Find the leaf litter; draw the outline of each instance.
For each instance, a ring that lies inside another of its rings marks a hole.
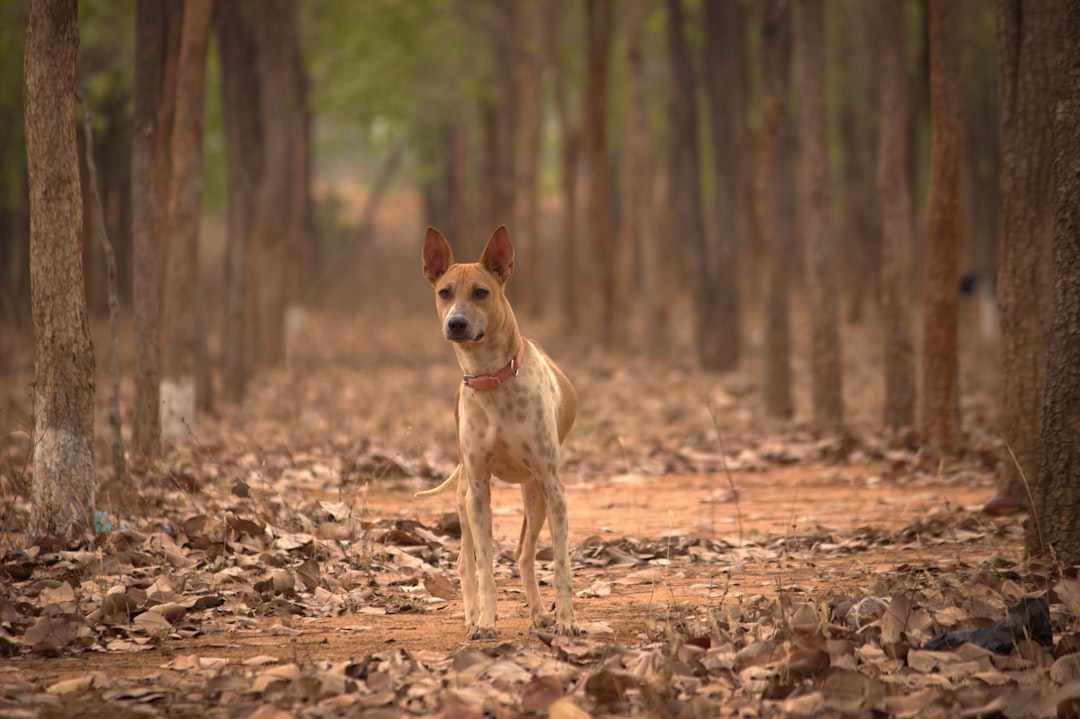
[[[404,716],[476,717],[637,715],[671,717],[869,716],[1066,716],[1080,709],[1080,578],[1052,579],[1021,563],[1022,529],[1016,513],[980,508],[992,492],[997,447],[977,431],[968,436],[964,454],[947,465],[921,454],[908,438],[868,431],[860,436],[816,437],[795,423],[779,426],[753,414],[748,376],[708,377],[685,366],[657,367],[572,355],[564,364],[578,384],[586,410],[567,447],[564,476],[572,503],[573,563],[581,637],[530,632],[512,553],[520,514],[512,487],[496,486],[500,643],[464,642],[456,566],[461,534],[450,499],[423,502],[410,495],[449,474],[455,459],[449,397],[456,371],[433,342],[430,357],[394,358],[370,367],[325,365],[270,374],[241,409],[224,409],[160,463],[133,461],[132,487],[101,486],[110,529],[71,546],[53,537],[25,548],[14,531],[29,509],[17,498],[6,518],[0,562],[0,716],[47,718],[75,707],[116,716]],[[1011,608],[1033,606],[1044,601],[1046,626],[1027,632]],[[0,476],[7,495],[21,462],[17,443],[6,446]],[[1014,629],[996,652],[966,641],[996,627]],[[552,574],[550,548],[542,547],[537,569],[545,585]]]

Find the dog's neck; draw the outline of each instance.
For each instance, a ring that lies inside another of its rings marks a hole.
[[[495,373],[479,375],[464,375],[463,380],[464,385],[474,390],[481,391],[495,389],[511,378],[516,376],[520,367],[524,354],[524,339],[520,338],[517,350],[509,362]]]
[[[504,314],[503,320],[497,324],[486,328],[484,337],[479,341],[454,343],[454,348],[462,374],[476,376],[496,374],[508,365],[512,358],[517,355],[522,339],[512,312],[507,308],[508,314]]]

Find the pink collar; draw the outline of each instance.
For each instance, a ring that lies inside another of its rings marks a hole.
[[[487,390],[496,388],[509,378],[517,375],[524,354],[525,340],[521,337],[517,352],[507,365],[494,374],[482,375],[465,375],[462,380],[465,386],[475,390]]]

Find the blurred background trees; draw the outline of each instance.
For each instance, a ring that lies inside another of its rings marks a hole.
[[[1055,1],[927,0],[373,0],[362,2],[166,0],[160,4],[85,0],[79,4],[78,86],[93,110],[95,152],[108,231],[116,247],[123,302],[135,321],[135,452],[150,458],[160,452],[159,393],[175,362],[193,373],[201,408],[214,397],[240,401],[254,373],[285,363],[308,312],[348,312],[361,303],[404,312],[427,299],[414,266],[424,224],[440,226],[461,258],[474,258],[495,224],[508,222],[518,250],[520,279],[511,286],[518,309],[588,346],[663,359],[690,356],[709,371],[752,368],[764,415],[840,430],[844,416],[849,340],[872,346],[884,424],[902,441],[937,438],[944,447],[960,437],[956,393],[986,368],[956,366],[956,343],[977,343],[979,361],[995,370],[999,338],[1007,371],[996,426],[1032,474],[1050,301],[1049,90],[1030,78],[1049,81]],[[14,1],[0,5],[0,368],[16,364],[31,328],[30,216],[21,67],[30,2]],[[96,320],[105,317],[105,266],[87,214],[83,254],[88,308]],[[947,202],[925,209],[942,161],[949,167]],[[198,7],[205,38],[186,38],[187,19]],[[949,10],[944,35],[934,31],[938,10]],[[1003,471],[1004,489],[1017,493],[1016,473]],[[943,58],[949,82],[930,87]]]

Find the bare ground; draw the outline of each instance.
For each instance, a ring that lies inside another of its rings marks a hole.
[[[990,621],[1020,596],[1021,533],[1018,517],[988,517],[980,509],[993,495],[997,448],[985,408],[991,403],[977,371],[967,377],[965,448],[954,457],[930,458],[910,439],[877,428],[879,359],[871,349],[848,357],[848,433],[817,437],[803,426],[806,396],[796,395],[802,411],[791,423],[768,420],[757,411],[753,366],[725,377],[702,375],[684,358],[657,363],[629,354],[607,354],[539,334],[580,390],[583,411],[566,447],[563,476],[569,497],[577,612],[586,638],[569,643],[531,632],[511,557],[521,517],[517,488],[499,483],[493,494],[499,543],[499,645],[465,642],[456,585],[451,495],[416,500],[412,494],[441,480],[455,463],[450,405],[458,370],[425,315],[391,308],[346,320],[311,317],[305,332],[293,338],[288,368],[263,375],[243,407],[219,407],[159,464],[138,462],[131,486],[116,486],[102,469],[102,509],[122,538],[85,547],[100,557],[20,554],[19,525],[29,507],[14,496],[4,520],[6,587],[0,596],[0,716],[63,716],[81,702],[90,714],[274,716],[274,711],[318,717],[357,713],[473,715],[678,714],[688,711],[745,716],[830,713],[904,715],[897,698],[934,689],[918,707],[934,706],[946,715],[973,707],[965,686],[994,687],[994,701],[1021,708],[1057,689],[1040,660],[1015,672],[1042,668],[1035,696],[1017,674],[994,684],[953,676],[946,691],[903,663],[858,654],[881,643],[882,610],[906,596],[923,622],[895,641],[914,651],[935,631]],[[27,446],[17,433],[28,421],[27,400],[16,390],[5,398],[2,484],[6,497],[19,489]],[[783,686],[757,678],[755,659],[727,659],[767,644],[822,653],[824,665],[792,684],[790,656],[776,660]],[[137,624],[157,602],[145,598],[164,576],[185,612],[154,629]],[[57,607],[89,629],[37,644],[27,639]],[[612,666],[612,651],[628,657],[658,652],[675,666],[660,676]],[[529,699],[549,660],[559,662],[558,690],[571,704]],[[842,668],[869,683],[849,706],[828,692]],[[853,608],[868,597],[879,603],[871,634],[850,624]],[[683,654],[695,647],[720,658],[683,681]],[[136,598],[124,619],[99,613],[110,592]],[[535,679],[491,680],[491,663],[506,659]],[[170,566],[155,537],[176,541],[183,561]],[[807,606],[822,618],[816,631],[797,620]],[[128,565],[104,571],[126,541]],[[330,692],[327,671],[356,682]],[[1060,637],[1072,634],[1072,614],[1055,619]],[[66,584],[74,591],[52,604],[42,597]],[[28,380],[16,367],[10,388]],[[895,673],[889,691],[873,688]],[[104,437],[98,461],[108,464]]]

